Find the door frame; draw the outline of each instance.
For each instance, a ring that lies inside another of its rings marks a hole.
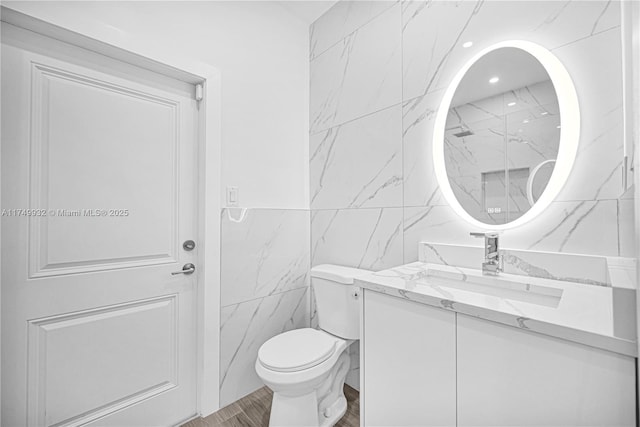
[[[5,6],[0,6],[0,22],[9,24],[124,62],[182,81],[203,86],[203,99],[198,106],[198,132],[197,145],[198,159],[197,242],[199,246],[197,266],[199,271],[197,283],[197,411],[203,417],[219,410],[220,304],[220,250],[221,164],[221,79],[219,68],[187,58],[149,56],[131,50],[117,42],[99,40],[19,12]]]

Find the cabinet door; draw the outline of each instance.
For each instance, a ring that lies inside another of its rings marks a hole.
[[[379,426],[440,426],[456,426],[455,353],[455,313],[367,290],[364,294],[363,355],[363,417],[362,424],[368,427]]]
[[[458,427],[498,426],[635,426],[635,362],[633,358],[570,342],[458,314],[457,322],[457,372],[458,394]]]

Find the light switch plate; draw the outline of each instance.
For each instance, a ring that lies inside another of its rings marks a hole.
[[[228,186],[227,189],[227,206],[232,207],[238,206],[239,204],[239,191],[238,187],[232,186]]]

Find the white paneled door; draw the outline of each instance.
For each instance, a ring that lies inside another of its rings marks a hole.
[[[198,273],[172,275],[188,263],[195,263],[197,250],[184,250],[183,241],[196,240],[196,146],[197,130],[194,87],[3,23],[1,60],[2,64],[2,426],[73,426],[80,425],[147,426],[175,425],[196,414],[196,278]]]

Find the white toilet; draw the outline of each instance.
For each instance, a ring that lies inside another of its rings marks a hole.
[[[274,392],[269,427],[318,427],[333,426],[346,413],[347,405],[343,392],[344,381],[349,368],[350,361],[346,350],[354,341],[360,339],[360,304],[357,289],[353,285],[355,278],[370,271],[333,265],[319,265],[311,270],[312,289],[315,296],[320,330],[305,328],[285,332],[270,339],[260,347],[255,367],[258,376]]]

